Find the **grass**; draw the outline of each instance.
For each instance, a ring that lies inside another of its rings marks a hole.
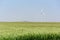
[[[0,22],[0,40],[60,40],[60,22]]]

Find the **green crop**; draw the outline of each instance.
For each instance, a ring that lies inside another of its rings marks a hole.
[[[60,40],[60,22],[0,22],[0,40]]]

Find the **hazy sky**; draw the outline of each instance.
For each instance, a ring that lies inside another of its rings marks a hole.
[[[0,21],[60,21],[60,0],[0,0]]]

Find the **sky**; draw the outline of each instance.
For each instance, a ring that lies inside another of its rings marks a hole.
[[[0,21],[26,21],[39,22],[60,22],[60,0],[0,0]]]

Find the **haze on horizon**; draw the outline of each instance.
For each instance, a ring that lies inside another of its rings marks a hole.
[[[60,22],[60,0],[0,0],[0,21],[30,21],[35,22],[33,21],[38,22],[36,21],[41,22]]]

